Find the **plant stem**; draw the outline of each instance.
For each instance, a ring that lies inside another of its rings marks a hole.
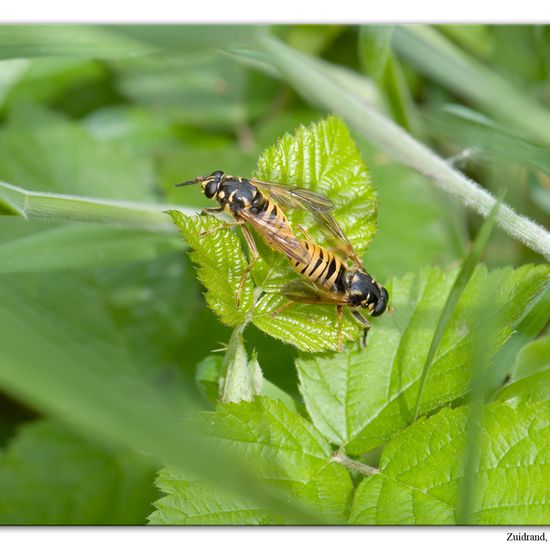
[[[265,33],[258,38],[260,46],[287,80],[292,85],[307,98],[340,115],[367,139],[374,143],[389,155],[431,179],[439,188],[452,195],[459,197],[466,206],[485,217],[497,201],[494,197],[475,182],[456,170],[443,159],[408,134],[401,128],[364,101],[343,81],[336,83],[324,67],[313,59],[292,49]],[[503,230],[532,249],[550,259],[550,233],[531,220],[514,212],[509,206],[501,204],[496,222]]]
[[[158,204],[137,203],[122,201],[82,197],[60,194],[30,191],[0,181],[0,209],[6,210],[9,214],[22,216],[27,219],[36,218],[53,219],[63,221],[78,221],[144,229],[154,232],[165,232],[172,233],[177,231],[176,227],[164,212],[170,209],[178,209],[189,215],[195,213],[193,209],[177,206]]]
[[[367,476],[371,476],[380,473],[378,469],[375,468],[357,461],[350,458],[341,451],[343,450],[339,450],[332,456],[332,461],[343,465],[349,469],[357,472],[363,475]]]

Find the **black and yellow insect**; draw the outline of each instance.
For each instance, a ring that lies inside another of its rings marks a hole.
[[[389,297],[387,291],[368,274],[348,239],[330,212],[334,207],[333,203],[321,194],[302,188],[225,175],[222,171],[216,171],[208,176],[201,176],[179,185],[201,184],[201,188],[206,197],[217,200],[220,207],[202,209],[204,214],[226,212],[235,219],[235,223],[225,223],[214,229],[239,225],[252,252],[252,259],[243,275],[239,288],[239,297],[249,272],[259,256],[253,237],[246,224],[253,226],[270,247],[286,255],[294,268],[305,279],[293,281],[282,288],[282,294],[291,301],[272,314],[275,315],[293,302],[313,304],[328,304],[337,306],[338,320],[338,347],[342,350],[341,331],[344,306],[367,309],[371,316],[379,316],[386,310]],[[307,210],[312,213],[318,224],[332,240],[335,250],[320,246],[313,241],[304,228],[298,227],[305,239],[297,238],[282,208]],[[364,345],[370,324],[356,309],[352,309],[352,315],[365,327],[363,341]]]

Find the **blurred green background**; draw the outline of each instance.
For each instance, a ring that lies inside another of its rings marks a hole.
[[[123,449],[93,442],[98,434],[113,442],[126,425],[107,427],[108,419],[96,420],[101,383],[115,393],[133,378],[155,390],[159,406],[181,415],[188,405],[207,408],[194,382],[196,365],[231,334],[206,307],[192,266],[177,235],[136,229],[0,216],[0,230],[0,442],[0,523],[144,523],[154,497],[152,480],[159,463]],[[247,177],[253,173],[258,155],[286,132],[325,116],[327,112],[306,99],[250,49],[250,27],[92,27],[0,26],[0,180],[29,190],[73,194],[97,198],[200,207],[209,203],[194,187],[175,189],[173,184],[218,170]],[[270,28],[271,35],[356,80],[360,93],[386,115],[492,193],[506,192],[506,199],[516,211],[544,225],[550,213],[549,127],[538,130],[536,113],[550,107],[550,27],[539,25],[514,26],[448,25],[412,29],[331,25],[291,25]],[[358,133],[354,133],[379,195],[379,232],[365,256],[365,265],[381,282],[428,265],[457,266],[483,220],[414,171],[397,163]],[[256,349],[265,377],[298,398],[294,350],[250,327],[245,334],[247,349]],[[490,267],[544,262],[543,258],[497,229],[483,259]],[[127,423],[138,422],[139,393],[129,389]],[[52,475],[52,460],[58,472],[64,463],[71,475]],[[60,494],[53,508],[46,497],[52,491]],[[76,366],[93,374],[93,381],[79,375]]]

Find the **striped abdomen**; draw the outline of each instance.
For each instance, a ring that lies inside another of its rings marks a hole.
[[[266,243],[272,248],[286,255],[292,261],[306,261],[308,254],[301,240],[296,237],[284,213],[280,207],[271,200],[264,199],[261,203],[252,204],[250,211],[253,215],[247,218],[256,228]]]
[[[302,275],[314,283],[329,290],[335,290],[339,287],[337,283],[344,273],[346,267],[342,261],[330,251],[310,241],[301,241],[307,252],[307,261],[301,262],[291,260],[293,267]]]
[[[258,212],[256,216],[257,220],[268,228],[273,232],[281,236],[294,237],[294,235],[287,219],[281,208],[277,206],[277,204],[270,200],[265,201],[264,209]]]

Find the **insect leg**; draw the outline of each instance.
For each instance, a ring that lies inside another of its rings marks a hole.
[[[301,232],[308,242],[313,243],[314,243],[313,239],[310,237],[307,231],[303,226],[299,225],[297,225],[296,228]]]
[[[354,317],[365,327],[364,330],[362,341],[362,348],[366,347],[366,341],[368,332],[371,326],[371,325],[368,320],[363,317],[358,311],[352,310],[351,312]]]
[[[202,216],[214,214],[223,212],[223,207],[213,207],[211,208],[203,208],[200,213]]]
[[[343,351],[342,338],[342,331],[343,313],[343,309],[342,305],[338,305],[337,307],[338,327],[338,350],[339,352]]]
[[[229,228],[235,226],[242,226],[245,222],[241,220],[242,221],[230,222],[222,222],[221,225],[207,231],[203,231],[200,233],[200,237],[205,237],[216,232],[221,229],[224,229]]]
[[[237,307],[239,307],[240,303],[241,296],[244,285],[249,274],[255,264],[259,258],[259,254],[253,237],[250,231],[246,225],[242,225],[243,222],[240,223],[243,234],[252,254],[252,258],[245,270],[241,278],[238,289],[237,294]]]
[[[290,300],[284,304],[271,313],[271,317],[274,318],[287,308],[295,303],[294,301]]]

